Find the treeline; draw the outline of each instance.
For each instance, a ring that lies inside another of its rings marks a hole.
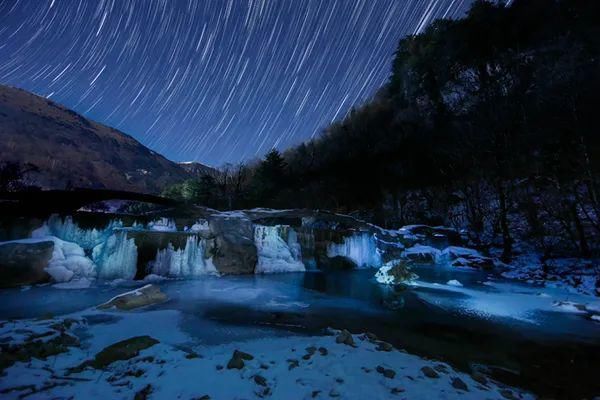
[[[437,20],[423,33],[401,39],[394,59],[389,82],[369,101],[326,129],[320,137],[279,154],[274,150],[263,160],[247,166],[230,167],[220,176],[183,184],[173,195],[218,208],[277,207],[311,207],[357,214],[389,228],[412,223],[447,224],[469,229],[473,241],[482,246],[498,245],[506,262],[512,258],[515,240],[527,240],[550,257],[557,254],[591,257],[600,251],[599,135],[600,73],[600,2],[585,0],[515,0],[511,6],[481,1],[475,2],[464,20]]]

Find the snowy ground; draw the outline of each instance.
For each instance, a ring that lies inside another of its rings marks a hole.
[[[258,398],[291,399],[335,398],[350,399],[477,399],[532,398],[516,390],[498,385],[482,376],[459,373],[446,364],[421,358],[393,349],[366,335],[353,335],[354,346],[336,342],[336,332],[331,336],[273,338],[209,346],[195,345],[192,339],[177,328],[182,314],[171,310],[132,312],[101,312],[91,309],[57,319],[8,321],[2,324],[0,335],[3,344],[23,342],[30,335],[46,335],[35,340],[49,340],[61,333],[52,327],[69,317],[77,320],[64,333],[78,338],[80,344],[57,356],[17,363],[6,369],[0,381],[0,392],[5,399],[33,398],[132,399],[135,393],[145,393],[149,399],[247,399]],[[105,347],[121,340],[148,334],[159,342],[127,360],[111,362],[104,370],[89,368],[70,374],[68,370],[91,358]],[[241,370],[227,367],[235,349],[252,355],[253,359],[244,361]]]

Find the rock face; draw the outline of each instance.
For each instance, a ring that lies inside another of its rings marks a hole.
[[[45,270],[52,256],[54,247],[54,242],[50,241],[41,241],[39,242],[11,242],[0,245],[0,287],[8,287],[46,282],[51,278]]]
[[[154,304],[158,304],[167,301],[168,297],[162,292],[161,292],[159,287],[150,284],[139,289],[116,296],[107,302],[97,307],[100,309],[106,309],[114,307],[121,310],[129,310]]]
[[[214,214],[209,219],[210,234],[214,235],[213,262],[219,272],[226,274],[253,274],[258,258],[257,251],[254,241],[254,229],[251,220],[245,217],[244,215],[223,213],[224,214]]]

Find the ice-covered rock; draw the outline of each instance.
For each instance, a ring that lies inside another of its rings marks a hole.
[[[327,256],[331,258],[340,256],[351,260],[358,268],[373,267],[379,267],[382,263],[381,255],[380,255],[375,238],[373,234],[369,232],[359,232],[344,238],[343,243],[339,244],[335,243],[330,243],[327,248]]]
[[[215,249],[213,257],[213,262],[215,266],[220,273],[231,274],[253,274],[257,261],[257,250],[254,241],[254,231],[252,222],[243,212],[228,212],[210,215],[208,219],[211,234],[214,238],[214,243]]]
[[[432,264],[437,262],[441,254],[440,250],[430,246],[420,245],[418,244],[407,249],[402,253],[402,257],[411,261],[419,263],[430,263]]]
[[[402,283],[409,282],[418,278],[418,276],[411,272],[410,266],[408,264],[405,260],[393,260],[383,265],[375,275],[377,282],[385,284],[398,284]]]
[[[202,239],[195,235],[190,235],[187,239],[184,248],[175,249],[173,245],[169,243],[167,248],[157,250],[156,257],[149,265],[149,271],[155,275],[181,278],[198,276],[206,274],[212,274],[217,273],[216,269],[210,257],[206,257],[206,240]]]
[[[288,226],[284,225],[267,226],[259,225],[255,225],[254,230],[254,242],[257,249],[258,261],[255,269],[255,273],[268,273],[305,271],[305,267],[302,261],[300,245],[295,230]]]
[[[176,226],[175,221],[172,220],[167,218],[161,218],[158,220],[156,220],[148,223],[147,228],[150,230],[164,232],[173,232],[177,231],[177,227]]]
[[[93,261],[86,256],[82,247],[75,243],[64,241],[55,237],[49,236],[48,238],[54,242],[54,247],[52,257],[45,270],[57,282],[67,282],[76,279],[83,279],[81,278],[94,279],[96,276],[96,266]]]
[[[210,229],[208,221],[204,219],[201,219],[197,221],[188,229],[187,230],[191,232],[210,232]]]
[[[98,306],[99,309],[105,309],[114,307],[121,310],[128,310],[159,303],[165,302],[168,298],[160,289],[159,287],[151,284],[148,284],[138,289],[118,295],[114,297],[105,303]]]
[[[455,267],[464,267],[488,269],[493,268],[494,264],[493,259],[484,256],[476,250],[468,248],[454,246],[450,246],[443,250],[441,254],[441,259],[449,263]]]
[[[93,248],[92,257],[97,266],[98,273],[98,277],[102,279],[134,279],[137,269],[137,248],[133,239],[128,239],[126,231],[117,231],[104,242]]]
[[[461,287],[464,285],[459,281],[454,279],[447,281],[447,285],[459,287]]]

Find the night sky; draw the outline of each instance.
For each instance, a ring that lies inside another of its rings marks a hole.
[[[331,121],[342,118],[351,107],[364,102],[387,80],[394,51],[401,36],[419,32],[437,17],[457,18],[463,15],[471,0],[279,0],[275,1],[173,0],[0,0],[0,83],[19,87],[50,98],[95,120],[122,130],[152,149],[175,161],[198,161],[215,166],[256,158],[272,148],[283,149],[318,135]]]

